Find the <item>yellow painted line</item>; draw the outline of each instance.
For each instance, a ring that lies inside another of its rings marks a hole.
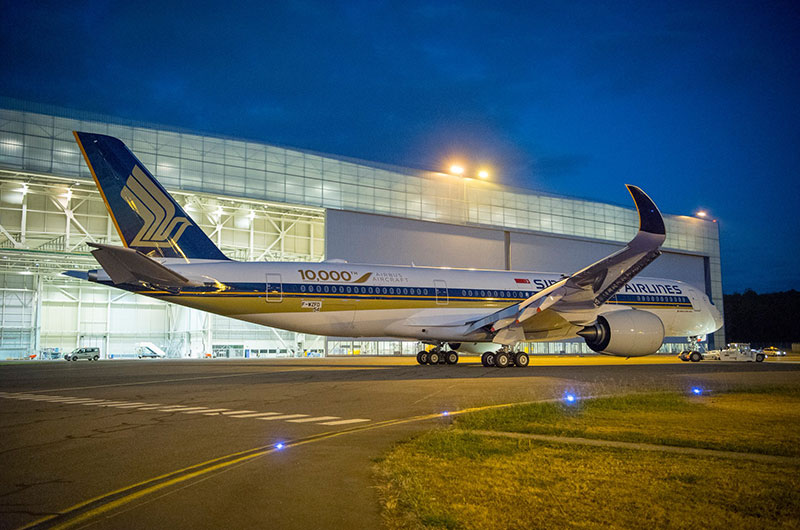
[[[447,413],[428,414],[399,419],[381,421],[368,425],[358,426],[336,431],[332,431],[302,439],[284,442],[283,449],[278,449],[273,445],[264,446],[223,456],[177,470],[97,496],[68,508],[56,514],[49,515],[24,526],[20,530],[35,528],[67,529],[83,524],[91,519],[125,505],[135,500],[174,485],[262,456],[287,449],[346,435],[386,427],[435,419],[484,410],[503,408],[525,404],[555,401],[558,399],[550,399],[524,402],[499,404],[467,408]],[[81,511],[93,504],[99,504],[97,507]],[[60,518],[64,521],[55,521]]]

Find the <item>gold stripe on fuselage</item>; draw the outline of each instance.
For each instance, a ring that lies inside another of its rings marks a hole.
[[[434,296],[382,295],[359,294],[305,293],[269,293],[281,300],[268,300],[264,292],[216,291],[174,294],[164,291],[141,291],[139,293],[169,302],[219,314],[233,316],[241,314],[272,313],[298,313],[324,311],[346,311],[449,308],[456,309],[499,309],[525,300],[518,298],[450,297],[445,304]],[[652,309],[693,309],[690,303],[673,302],[611,301],[606,303],[615,306],[645,307]]]

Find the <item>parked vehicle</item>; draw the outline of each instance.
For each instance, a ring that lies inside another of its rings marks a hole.
[[[702,360],[714,360],[729,361],[762,362],[766,359],[767,355],[759,350],[750,349],[750,343],[730,343],[726,349],[720,350],[712,350],[705,352],[686,350],[681,352],[678,356],[682,361],[698,362]]]
[[[786,352],[777,348],[778,347],[768,347],[763,349],[763,353],[769,356],[785,356]]]
[[[76,361],[80,359],[84,359],[96,361],[100,359],[100,352],[99,348],[95,347],[79,347],[68,353],[64,355],[64,359],[68,361]]]

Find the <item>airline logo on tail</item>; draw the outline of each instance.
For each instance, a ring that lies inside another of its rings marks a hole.
[[[144,222],[143,226],[129,244],[130,247],[170,247],[178,241],[190,222],[186,217],[175,217],[175,208],[171,201],[145,174],[137,164],[131,172],[125,186],[120,193],[121,198],[141,217]]]

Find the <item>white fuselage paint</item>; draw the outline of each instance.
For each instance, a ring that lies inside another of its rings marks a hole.
[[[198,297],[190,293],[162,294],[168,301],[263,325],[309,334],[346,337],[394,337],[406,339],[460,341],[486,339],[479,335],[465,335],[465,323],[491,314],[499,309],[521,301],[562,278],[559,274],[521,271],[505,271],[331,263],[280,263],[213,261],[201,260],[189,264],[175,260],[160,260],[168,267],[192,281],[215,288],[224,293],[226,300],[237,299],[237,290],[250,289],[241,299],[249,302],[247,312],[218,309],[197,303]],[[635,278],[607,303],[597,309],[597,314],[631,308],[649,311],[657,315],[664,324],[666,336],[695,336],[713,332],[721,326],[721,314],[702,291],[680,281],[650,278]],[[564,326],[558,331],[544,336],[528,335],[527,340],[554,340],[574,337],[580,326]],[[100,269],[96,278],[100,281],[107,280],[107,275]],[[140,294],[160,297],[143,289]]]

